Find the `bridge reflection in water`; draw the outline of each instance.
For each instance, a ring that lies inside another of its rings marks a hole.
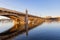
[[[6,35],[2,34],[0,36],[1,40],[6,40],[10,39],[10,40],[17,36],[22,34],[26,32],[25,27],[24,29],[24,25],[22,26],[23,25],[19,26],[20,28],[19,29],[14,31],[15,32],[9,32],[4,34]],[[35,24],[31,24],[34,22],[30,22],[32,23],[28,24],[29,28],[28,26],[28,31],[29,31],[34,28],[38,27],[38,25],[32,26],[30,26]],[[49,23],[53,21],[54,20],[49,20],[45,21],[40,21],[39,25],[43,24],[45,22]],[[19,25],[16,25],[18,24],[14,25],[14,27]],[[53,22],[57,22],[59,21],[55,21]],[[37,19],[36,23],[38,21]]]
[[[25,25],[18,25],[18,24],[14,25],[13,27],[15,27],[18,26],[19,28],[16,29],[16,28],[11,30],[11,29],[7,31],[5,33],[0,34],[0,38],[1,38],[1,40],[7,40],[23,33],[26,32],[25,27],[24,27]],[[29,27],[28,27],[28,30],[30,30],[34,28],[37,26],[36,23],[33,24],[33,21],[28,24]],[[39,22],[39,20],[36,21],[34,21],[38,23],[38,25],[41,25],[43,23],[43,21]],[[38,22],[39,22],[39,23]]]
[[[7,40],[15,37],[16,36],[21,35],[21,34],[26,32],[25,28],[23,27],[25,26],[21,26],[19,29],[13,32],[8,32],[0,34],[0,36],[1,40]],[[28,31],[38,26],[36,25],[34,26],[30,26],[28,27]],[[19,26],[17,24],[13,26]],[[34,25],[32,23],[29,25]],[[40,24],[41,25],[43,22],[40,23]]]

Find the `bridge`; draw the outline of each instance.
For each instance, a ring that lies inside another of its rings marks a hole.
[[[36,26],[37,26],[43,22],[45,20],[43,18],[36,16],[35,16],[28,14],[28,11],[26,9],[26,13],[19,12],[17,11],[4,8],[0,8],[0,16],[5,16],[10,18],[10,19],[14,21],[14,26],[10,29],[2,33],[0,33],[0,37],[1,37],[12,34],[12,33],[17,32],[19,32],[26,31],[26,35],[28,35],[28,30]],[[15,34],[13,34],[13,35],[14,35]]]

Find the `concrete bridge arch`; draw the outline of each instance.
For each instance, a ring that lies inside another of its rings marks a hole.
[[[20,16],[16,13],[8,11],[0,10],[0,16],[5,16],[9,18],[15,22],[14,24],[15,26],[14,25],[10,31],[13,30],[14,27],[18,28],[20,25]]]
[[[13,20],[18,21],[20,20],[20,16],[16,13],[4,10],[0,10],[0,16],[5,16]]]

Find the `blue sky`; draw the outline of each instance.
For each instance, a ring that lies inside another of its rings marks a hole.
[[[60,16],[60,0],[0,0],[0,7],[6,8],[19,11],[21,12],[25,12],[26,9],[28,9],[29,13],[30,14],[38,16]]]

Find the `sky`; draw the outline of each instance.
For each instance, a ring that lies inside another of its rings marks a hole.
[[[0,0],[0,7],[9,9],[14,10],[21,12],[24,12],[24,14],[26,9],[27,9],[29,13],[29,14],[37,16],[60,16],[60,0]],[[1,18],[1,17],[0,16],[0,18]]]

